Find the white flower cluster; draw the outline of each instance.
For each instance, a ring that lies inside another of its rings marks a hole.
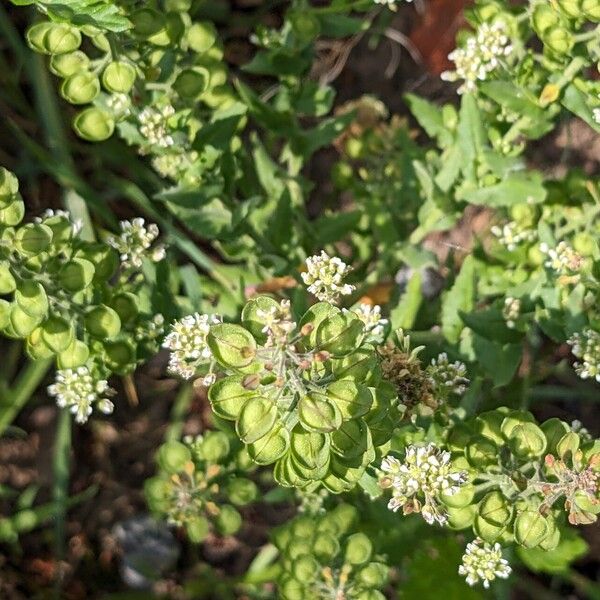
[[[502,316],[506,323],[506,326],[511,329],[515,327],[516,321],[519,317],[521,312],[521,300],[517,298],[509,297],[505,297],[504,304],[502,311]]]
[[[576,373],[583,379],[593,378],[600,383],[600,333],[588,328],[581,333],[575,333],[567,342],[572,348],[572,353],[582,362],[576,362],[574,366]]]
[[[170,147],[174,145],[174,138],[169,132],[169,128],[168,119],[175,114],[175,109],[170,104],[160,107],[147,107],[139,114],[138,119],[140,126],[139,131],[148,141],[151,145],[155,145],[164,148]]]
[[[459,567],[458,572],[461,576],[466,576],[466,582],[471,586],[473,586],[481,581],[484,587],[489,588],[491,582],[497,578],[507,578],[510,574],[512,570],[506,559],[503,558],[500,544],[496,543],[492,545],[477,538],[466,546],[465,553],[462,558],[462,563]]]
[[[154,341],[163,336],[164,332],[164,324],[165,320],[162,314],[158,313],[150,319],[145,319],[142,324],[137,327],[134,332],[135,339],[139,342],[145,342]]]
[[[376,339],[381,337],[384,331],[384,327],[389,321],[381,316],[381,307],[378,305],[373,305],[366,303],[358,304],[360,305],[352,310],[365,325],[365,330],[369,337],[369,338]]]
[[[181,173],[185,171],[192,166],[193,162],[198,159],[198,154],[195,150],[190,152],[165,154],[154,157],[151,162],[153,167],[162,177],[177,180]]]
[[[57,405],[62,408],[68,407],[75,416],[75,422],[84,424],[92,412],[94,406],[107,415],[113,412],[114,405],[108,398],[116,393],[110,386],[106,380],[97,379],[85,365],[74,369],[57,370],[55,378],[55,382],[47,388],[48,394],[56,398]]]
[[[510,55],[513,51],[513,47],[510,42],[506,25],[500,21],[492,23],[483,23],[478,29],[475,35],[468,38],[464,47],[456,49],[449,54],[448,58],[455,63],[455,71],[445,71],[440,75],[443,80],[454,82],[460,80],[465,81],[458,90],[459,94],[475,91],[477,87],[476,83],[487,79],[488,75],[494,71],[501,63],[502,59]]]
[[[129,95],[122,93],[114,93],[116,94],[111,94],[107,100],[107,106],[112,113],[117,116],[120,117],[128,115],[130,112],[131,101]]]
[[[163,343],[163,347],[171,350],[168,369],[172,373],[180,376],[185,379],[189,379],[194,376],[199,366],[210,361],[212,354],[207,344],[207,337],[210,330],[210,325],[222,322],[218,316],[195,313],[174,322],[169,333]],[[204,385],[211,385],[214,381],[214,375],[210,374],[204,378]]]
[[[452,495],[457,493],[460,487],[467,482],[467,471],[454,471],[450,459],[450,452],[440,450],[433,442],[425,446],[409,446],[406,450],[404,462],[389,456],[382,461],[381,469],[384,473],[380,479],[380,486],[385,489],[392,488],[392,497],[388,504],[388,508],[395,512],[402,507],[404,515],[419,511],[427,523],[432,524],[436,522],[444,526],[447,522],[447,513],[439,498],[439,494]],[[417,497],[423,497],[423,502]]]
[[[83,226],[83,222],[80,219],[73,221],[70,213],[67,211],[59,209],[47,209],[39,216],[33,218],[34,222],[39,223],[43,223],[47,219],[55,217],[59,217],[66,220],[66,221],[70,222],[72,230],[72,235],[76,236],[81,230]]]
[[[427,368],[427,372],[432,383],[439,393],[449,392],[460,395],[465,392],[470,381],[467,377],[467,369],[465,364],[459,361],[450,362],[446,353],[441,353],[438,357],[431,360],[431,364]]]
[[[257,309],[257,317],[261,319],[265,324],[262,330],[262,332],[267,334],[268,338],[266,346],[276,345],[286,341],[290,333],[294,330],[296,323],[291,320],[291,314],[290,301],[285,299],[280,302],[278,307],[272,306],[267,310]]]
[[[560,241],[556,248],[550,248],[547,243],[540,243],[540,251],[547,255],[548,259],[544,264],[559,274],[564,275],[578,272],[582,268],[583,257],[564,241]]]
[[[349,272],[352,269],[338,257],[331,257],[325,252],[321,250],[321,254],[307,258],[305,262],[308,271],[301,273],[303,281],[308,287],[308,291],[322,301],[327,301],[336,303],[340,295],[348,295],[352,293],[355,288],[351,285],[343,283],[343,279]]]
[[[383,5],[393,10],[396,10],[396,4],[400,1],[398,0],[373,0],[375,4]],[[406,0],[406,2],[412,2],[412,0]]]
[[[499,242],[503,245],[510,251],[514,251],[521,243],[534,241],[537,236],[537,232],[532,229],[521,229],[515,221],[511,221],[501,226],[494,225],[491,229],[492,234],[497,237]]]
[[[153,262],[157,262],[163,259],[165,255],[165,250],[163,246],[158,246],[150,250],[153,243],[159,235],[159,230],[156,224],[149,224],[147,227],[143,218],[136,218],[131,221],[121,221],[120,225],[121,229],[121,234],[117,237],[113,236],[108,239],[108,243],[119,252],[122,265],[126,268],[140,268],[142,265],[142,259],[147,253]]]
[[[597,108],[593,109],[593,117],[596,123],[600,125],[600,108]]]

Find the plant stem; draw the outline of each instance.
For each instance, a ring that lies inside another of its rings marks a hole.
[[[165,441],[177,441],[181,436],[183,426],[184,418],[190,406],[193,396],[193,385],[189,382],[185,382],[181,387],[176,397],[171,413],[170,420],[170,424],[165,435]]]
[[[16,383],[12,388],[7,391],[6,396],[7,401],[6,405],[0,405],[0,437],[13,421],[16,416],[27,402],[35,390],[41,382],[52,365],[52,359],[32,361],[22,370]]]
[[[65,408],[60,410],[57,423],[53,461],[53,489],[54,511],[54,557],[58,564],[65,559],[65,521],[67,508],[70,464],[71,434],[71,413]],[[57,600],[61,598],[62,576],[59,568],[55,583],[54,594]]]

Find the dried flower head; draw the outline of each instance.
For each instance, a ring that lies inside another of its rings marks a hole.
[[[325,252],[321,250],[321,254],[310,257],[306,259],[306,272],[300,273],[304,282],[308,287],[308,291],[322,301],[326,301],[336,303],[340,295],[348,295],[352,293],[355,288],[351,285],[343,283],[344,279],[350,271],[352,269],[338,257],[331,257]]]
[[[462,563],[459,567],[458,572],[461,575],[466,576],[466,581],[471,587],[482,581],[484,588],[489,588],[491,582],[497,578],[507,578],[510,574],[512,570],[507,561],[502,556],[502,552],[500,544],[496,543],[492,545],[478,538],[466,546],[465,553],[462,558]]]
[[[462,485],[467,482],[467,472],[454,470],[450,460],[450,452],[440,450],[435,444],[431,443],[426,446],[408,446],[403,463],[391,456],[386,457],[382,462],[381,469],[383,473],[379,481],[381,488],[392,488],[392,497],[387,507],[396,512],[401,507],[404,515],[419,511],[427,523],[432,524],[436,522],[444,526],[447,522],[447,512],[439,498],[439,494],[453,495],[457,493]]]
[[[57,405],[62,408],[67,407],[75,416],[75,421],[82,424],[86,422],[91,414],[94,407],[106,414],[112,413],[114,407],[109,398],[115,394],[114,390],[110,388],[107,381],[96,377],[87,366],[81,366],[75,369],[57,370],[55,377],[55,382],[47,388],[48,394],[56,398]]]
[[[171,352],[168,369],[172,373],[186,379],[193,377],[200,366],[209,362],[212,357],[212,353],[207,343],[207,337],[210,330],[210,325],[222,322],[218,316],[195,313],[187,316],[173,323],[170,332],[166,337],[163,343],[163,347],[168,348]],[[210,384],[214,381],[208,374],[206,383]]]

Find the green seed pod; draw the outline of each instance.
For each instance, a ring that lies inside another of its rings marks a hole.
[[[303,583],[289,576],[281,579],[278,583],[278,590],[282,600],[309,600],[310,593],[308,592]]]
[[[517,517],[514,524],[514,533],[516,542],[521,545],[527,548],[533,548],[539,545],[542,540],[546,537],[549,532],[549,527],[546,519],[538,512],[531,510],[520,512]]]
[[[12,306],[7,300],[0,299],[0,330],[4,329],[9,325]]]
[[[368,589],[370,590],[359,591],[356,595],[354,600],[386,600],[386,596],[380,591],[375,589]]]
[[[78,29],[70,25],[62,23],[54,23],[47,28],[43,40],[43,46],[47,54],[62,54],[75,51],[81,44],[81,35]]]
[[[111,278],[115,272],[119,264],[119,255],[115,249],[107,245],[99,243],[87,244],[76,252],[76,257],[84,258],[92,263],[95,267],[94,280],[97,282],[102,283]]]
[[[570,431],[569,425],[557,418],[552,418],[541,424],[541,429],[546,437],[547,445],[547,452],[551,454],[556,454],[556,445],[564,435]]]
[[[15,237],[15,249],[21,254],[25,256],[34,256],[47,250],[51,246],[53,234],[51,229],[43,224],[33,223],[28,223],[17,230]]]
[[[532,23],[535,30],[539,35],[544,35],[544,33],[552,28],[559,26],[561,22],[561,19],[559,13],[548,5],[541,4],[537,4],[534,9],[532,17]]]
[[[247,444],[254,443],[269,433],[274,426],[277,418],[277,408],[273,401],[264,397],[255,397],[248,400],[241,409],[239,416],[236,422],[236,431],[241,440]]]
[[[207,21],[193,23],[188,29],[186,35],[186,40],[190,48],[194,51],[200,54],[205,52],[214,45],[217,39],[217,33],[216,29],[212,23]]]
[[[41,360],[51,358],[55,353],[44,341],[42,335],[42,327],[37,327],[27,336],[26,345],[26,352],[32,360]]]
[[[260,343],[264,343],[268,336],[262,331],[267,323],[264,315],[273,312],[279,312],[280,308],[279,303],[269,296],[257,296],[246,303],[242,310],[241,317],[242,324],[254,337]]]
[[[475,489],[472,483],[468,483],[460,487],[457,493],[449,495],[442,491],[440,494],[440,498],[446,506],[456,508],[463,508],[472,504],[475,496]]]
[[[129,63],[121,61],[115,61],[108,64],[102,74],[102,83],[105,89],[114,93],[128,93],[134,85],[136,77],[136,72],[134,66]]]
[[[165,25],[165,16],[159,12],[151,8],[142,8],[130,14],[130,19],[133,24],[133,30],[136,35],[142,38],[149,38],[163,29]]]
[[[76,115],[73,121],[73,127],[76,133],[84,140],[94,142],[103,141],[109,138],[113,134],[115,124],[113,118],[106,112],[95,107],[89,107]]]
[[[290,443],[290,436],[288,430],[280,424],[276,424],[274,428],[266,435],[254,443],[247,446],[247,450],[249,455],[254,462],[261,465],[271,464],[281,458],[288,450]]]
[[[88,69],[90,61],[88,56],[83,52],[77,49],[76,51],[62,54],[53,55],[50,61],[50,70],[59,77],[65,78]]]
[[[388,579],[389,567],[383,563],[377,562],[371,562],[360,569],[355,576],[356,581],[368,588],[376,588],[383,587],[386,583]]]
[[[74,229],[70,219],[62,215],[58,214],[57,215],[49,216],[44,218],[43,223],[45,225],[51,229],[53,235],[52,242],[55,248],[59,245],[70,242],[73,238]]]
[[[210,523],[206,518],[200,515],[197,515],[187,521],[185,525],[186,533],[189,539],[193,543],[200,543],[207,537],[210,531]]]
[[[245,376],[240,375],[227,377],[216,382],[209,388],[208,397],[212,408],[217,415],[222,418],[228,420],[236,420],[243,406],[248,399],[258,395],[255,391],[243,386]]]
[[[524,423],[513,428],[509,438],[509,445],[513,453],[520,458],[536,458],[541,456],[546,449],[546,439],[543,432],[540,427],[532,423]]]
[[[316,578],[319,572],[319,564],[313,556],[306,554],[297,557],[293,560],[292,567],[293,576],[298,580],[306,583],[313,582]]]
[[[558,26],[544,31],[542,38],[544,45],[554,53],[558,55],[562,55],[570,53],[575,43],[572,33],[568,29]]]
[[[18,534],[11,520],[7,518],[0,518],[0,541],[7,543],[14,543],[18,541]]]
[[[509,412],[502,422],[501,429],[502,434],[507,440],[509,439],[513,428],[524,423],[535,423],[535,419],[531,413],[527,411],[521,411],[515,410]]]
[[[340,546],[338,541],[335,536],[330,533],[322,532],[315,537],[312,550],[319,561],[326,563],[331,561],[340,551]]]
[[[242,518],[240,514],[233,506],[225,504],[220,507],[220,511],[215,520],[215,524],[219,532],[223,535],[232,535],[238,531],[242,524]]]
[[[97,76],[93,73],[88,71],[81,71],[66,78],[61,85],[60,92],[63,98],[72,104],[78,105],[90,103],[96,98],[100,91],[100,83]]]
[[[352,379],[342,379],[332,383],[327,387],[326,394],[328,399],[338,407],[342,417],[345,420],[357,418],[366,415],[372,406],[373,396],[369,389],[362,385],[357,385]]]
[[[158,463],[161,469],[170,474],[176,474],[182,472],[191,460],[191,452],[187,446],[177,441],[169,441],[162,445],[158,452]]]
[[[321,30],[320,20],[310,11],[289,11],[286,18],[289,20],[294,33],[299,40],[305,43],[309,43],[317,38]]]
[[[14,174],[3,167],[0,167],[0,208],[5,208],[12,202],[19,192],[19,185],[18,180]]]
[[[90,334],[97,338],[104,339],[114,338],[121,331],[121,322],[117,313],[111,308],[105,305],[100,305],[88,311],[85,317],[85,325]]]
[[[508,526],[500,526],[494,525],[481,518],[479,515],[475,515],[473,523],[473,530],[476,535],[489,543],[499,542],[506,531]],[[460,510],[466,510],[465,508]]]
[[[330,438],[327,434],[305,431],[301,426],[297,425],[292,432],[290,438],[290,452],[297,464],[308,470],[319,469],[328,463],[330,455]]]
[[[600,495],[593,496],[589,493],[585,491],[576,491],[574,495],[574,506],[577,510],[577,512],[586,512],[595,515],[600,513]]]
[[[474,426],[478,433],[487,438],[493,441],[496,445],[501,446],[506,442],[502,434],[501,427],[506,414],[497,410],[483,412],[475,419]]]
[[[329,400],[327,396],[315,392],[307,394],[300,399],[298,406],[298,416],[300,421],[305,428],[310,431],[321,432],[330,432],[339,428],[342,423],[342,415],[335,403]]]
[[[477,514],[478,506],[477,504],[472,504],[461,508],[447,507],[448,525],[452,530],[463,530],[473,525],[475,518]]]
[[[73,324],[62,318],[57,316],[51,316],[41,326],[42,333],[41,334],[44,342],[53,352],[57,354],[66,350],[72,343],[74,339],[74,329]]]
[[[345,503],[337,506],[329,512],[326,518],[332,523],[336,532],[341,535],[347,532],[357,523],[359,515],[357,508],[349,504]]]
[[[486,494],[479,505],[478,510],[478,516],[488,523],[497,527],[503,527],[509,524],[513,515],[513,508],[501,492],[496,490]]]
[[[201,444],[201,454],[204,460],[210,463],[218,464],[229,454],[230,448],[229,439],[225,433],[220,431],[210,431],[205,434]]]
[[[86,288],[92,283],[94,277],[95,271],[93,263],[83,258],[72,258],[69,262],[65,263],[59,272],[58,279],[60,286],[64,289],[70,292],[77,292]]]
[[[364,455],[373,445],[370,429],[363,419],[354,419],[342,423],[341,427],[331,435],[331,447],[333,452],[350,460]]]
[[[585,257],[592,257],[598,255],[598,245],[596,239],[590,234],[586,232],[578,232],[573,238],[573,248],[580,254]]]
[[[212,326],[207,337],[207,342],[215,358],[225,367],[238,368],[242,368],[247,366],[253,362],[256,352],[256,341],[249,332],[239,325],[227,324],[218,324]]]
[[[16,288],[16,282],[9,267],[8,263],[0,263],[0,295],[6,295],[12,293]]]
[[[139,313],[138,302],[137,296],[130,292],[123,292],[115,295],[110,302],[110,306],[116,311],[120,318],[122,323],[129,323],[136,319]]]
[[[342,357],[349,354],[355,350],[361,345],[364,335],[364,323],[352,314],[341,312],[328,317],[319,324],[316,338],[318,350],[329,352],[335,357]]]
[[[48,31],[52,28],[54,24],[48,20],[43,22],[37,23],[28,28],[26,35],[26,41],[30,48],[36,52],[45,54],[49,54],[44,42],[45,42],[45,37]]]
[[[548,518],[547,521],[551,530],[543,540],[539,544],[540,548],[545,551],[551,551],[557,548],[560,542],[561,536],[560,530],[556,526],[552,518]]]
[[[561,10],[569,17],[573,18],[577,18],[581,16],[581,0],[557,0],[557,3]]]
[[[29,315],[39,317],[45,318],[48,312],[49,304],[47,295],[45,289],[40,283],[28,280],[18,284],[14,299],[19,308]]]
[[[204,92],[208,88],[210,79],[210,74],[208,70],[203,67],[196,67],[184,70],[179,75],[173,85],[176,92],[184,99],[192,99],[196,98]]]
[[[170,483],[162,477],[157,476],[145,480],[144,485],[144,491],[146,499],[151,510],[158,512],[165,512],[169,510]]]
[[[57,360],[57,365],[59,369],[73,369],[83,365],[86,363],[89,357],[89,348],[85,343],[79,340],[73,340],[69,347],[58,355]]]
[[[581,0],[581,9],[587,18],[592,21],[596,22],[600,21],[600,0]]]
[[[375,353],[370,349],[360,349],[340,359],[336,359],[332,361],[332,369],[337,380],[348,379],[367,385],[371,384],[378,376],[378,361]]]
[[[579,435],[573,432],[569,432],[560,439],[556,446],[557,455],[563,460],[571,460],[580,447],[581,440]]]
[[[34,510],[28,509],[24,510],[20,510],[17,514],[12,517],[12,520],[15,530],[20,533],[26,533],[39,526],[40,524],[40,519]]]
[[[135,365],[136,357],[135,347],[127,340],[120,340],[116,341],[105,342],[103,345],[105,360],[110,369],[118,373],[122,374],[127,372]]]
[[[169,11],[182,12],[186,12],[190,9],[192,4],[192,0],[165,0],[164,5],[166,11],[171,12]]]
[[[25,208],[24,203],[19,194],[17,194],[8,205],[0,209],[0,225],[7,227],[13,227],[18,225],[23,219],[25,212]]]
[[[26,312],[17,304],[13,304],[11,309],[10,318],[10,325],[18,337],[23,338],[27,337],[31,333],[40,325],[43,320],[43,315],[31,315]]]
[[[254,482],[245,478],[234,478],[229,481],[227,485],[227,495],[231,503],[237,506],[244,506],[254,501],[258,496],[259,492],[258,488]]]
[[[299,322],[298,328],[302,335],[302,343],[307,348],[313,348],[317,343],[316,335],[318,327],[324,320],[330,316],[340,313],[340,310],[329,303],[323,302],[318,302],[310,307],[302,317]]]
[[[492,440],[486,437],[480,436],[473,436],[469,442],[465,449],[465,456],[471,466],[484,469],[490,466],[497,464],[499,457],[498,448]]]
[[[369,561],[372,555],[373,549],[370,539],[364,533],[356,533],[348,537],[346,542],[345,555],[345,560],[348,564],[355,565],[362,565]]]

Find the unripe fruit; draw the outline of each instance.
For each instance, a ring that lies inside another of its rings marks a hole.
[[[171,441],[162,445],[158,452],[158,463],[163,470],[170,474],[175,474],[183,471],[187,463],[191,461],[191,453],[188,447],[181,443],[176,441]]]
[[[223,535],[232,535],[240,529],[242,522],[242,518],[240,514],[233,506],[225,504],[220,507],[220,511],[215,520],[215,524],[219,532]]]
[[[73,75],[78,72],[85,71],[88,67],[90,62],[88,56],[83,52],[77,49],[76,51],[52,56],[50,63],[50,70],[56,75],[63,78]]]
[[[134,67],[129,63],[121,61],[115,61],[108,64],[104,70],[102,76],[102,85],[109,91],[115,93],[128,93],[134,85],[136,77],[136,72]]]
[[[103,141],[109,138],[113,134],[115,125],[114,121],[110,115],[104,111],[95,107],[91,107],[82,111],[75,116],[73,123],[74,131],[83,139],[89,141]]]
[[[97,76],[89,71],[83,71],[74,74],[65,79],[62,84],[60,90],[62,96],[69,102],[76,105],[85,104],[92,102],[100,92],[100,84]]]
[[[85,322],[86,328],[92,335],[101,339],[109,339],[114,337],[120,332],[121,326],[121,322],[117,313],[111,308],[105,305],[100,305],[90,310],[85,317]]]

